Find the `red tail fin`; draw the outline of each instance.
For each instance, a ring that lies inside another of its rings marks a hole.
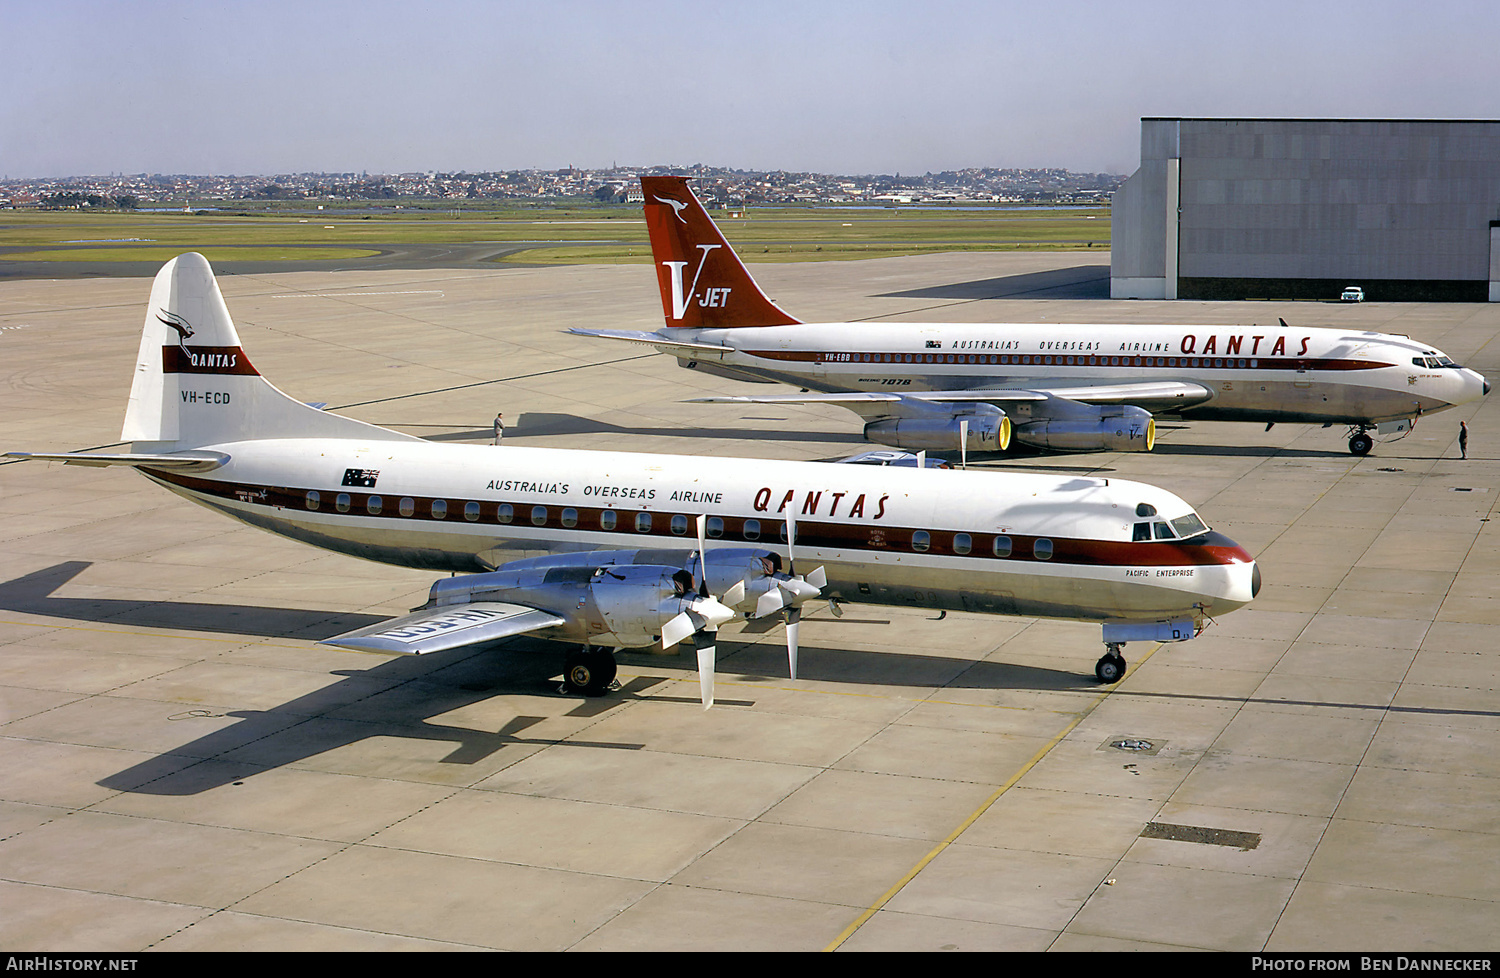
[[[642,176],[645,215],[668,327],[712,328],[787,325],[799,324],[765,296],[687,185],[687,177],[673,176]]]

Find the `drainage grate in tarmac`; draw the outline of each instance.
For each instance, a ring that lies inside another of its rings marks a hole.
[[[1262,836],[1258,833],[1154,822],[1149,822],[1140,835],[1141,838],[1177,841],[1233,847],[1246,851],[1257,848]]]

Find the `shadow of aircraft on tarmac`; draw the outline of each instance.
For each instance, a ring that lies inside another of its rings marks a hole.
[[[592,718],[643,698],[697,707],[697,696],[655,689],[671,679],[652,675],[622,676],[622,685],[604,697],[581,699],[557,696],[561,643],[522,637],[426,655],[380,659],[369,669],[329,671],[337,680],[267,710],[242,710],[162,701],[168,712],[155,723],[213,725],[213,730],[96,782],[111,790],[154,795],[193,795],[377,738],[450,743],[453,748],[438,760],[395,757],[392,763],[414,765],[466,765],[475,769],[459,780],[480,780],[509,761],[488,760],[507,747],[540,748],[564,741],[572,747],[639,751],[645,744],[581,740],[553,730],[550,736],[526,736],[537,724],[559,717]],[[71,560],[0,584],[0,610],[92,623],[313,641],[380,620],[372,615],[203,603],[72,597],[55,594],[92,564]],[[1093,676],[1059,670],[926,654],[854,650],[803,642],[799,679],[809,682],[934,689],[957,688],[1095,691]],[[746,622],[737,642],[720,640],[720,677],[726,689],[753,695],[754,685],[785,683],[785,649],[779,628]],[[443,721],[466,708],[508,695],[538,697],[565,705],[545,716],[514,714],[493,731]],[[620,653],[622,668],[678,669],[693,686],[693,657]],[[885,620],[809,618],[824,627],[879,625]],[[719,697],[718,708],[754,708],[755,699]],[[413,753],[393,745],[393,755]]]

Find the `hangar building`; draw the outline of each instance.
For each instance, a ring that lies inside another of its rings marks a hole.
[[[1140,167],[1113,196],[1111,294],[1113,298],[1224,299],[1337,299],[1346,286],[1360,286],[1368,299],[1403,301],[1500,301],[1500,121],[1142,118]]]

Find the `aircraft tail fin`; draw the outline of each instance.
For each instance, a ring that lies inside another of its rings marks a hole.
[[[410,436],[320,410],[287,396],[263,378],[246,355],[208,261],[200,254],[188,252],[166,263],[153,283],[121,438],[135,443],[135,451],[176,451],[245,440],[280,437],[362,437],[374,440],[415,440]]]
[[[668,327],[710,328],[794,325],[800,322],[780,309],[762,292],[687,184],[689,178],[678,176],[647,176],[641,178],[645,216]]]

